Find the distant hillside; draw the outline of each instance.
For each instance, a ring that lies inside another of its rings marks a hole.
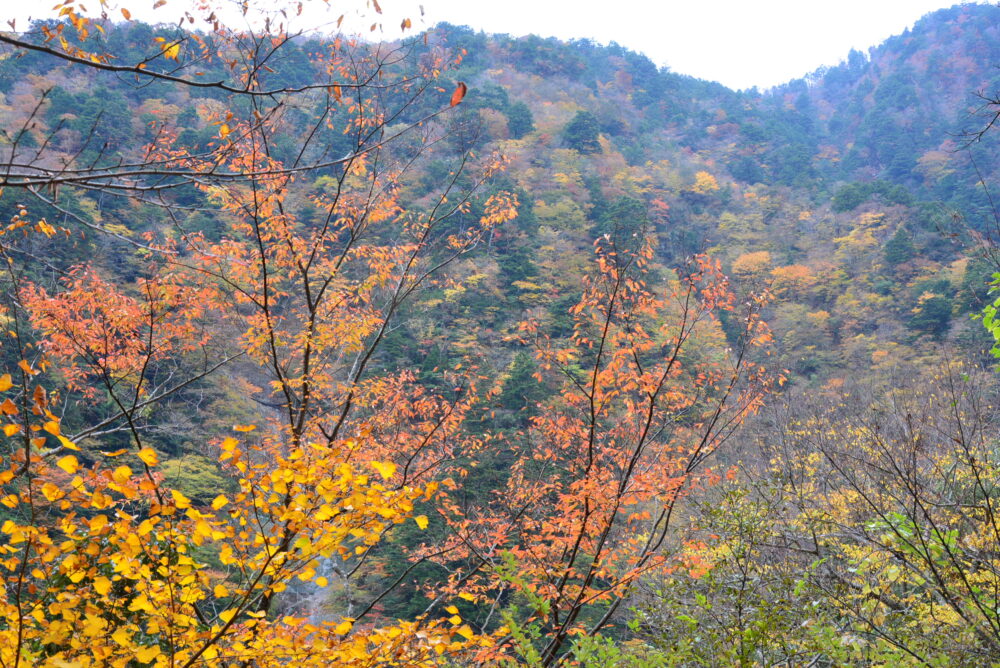
[[[995,224],[986,188],[997,187],[994,134],[969,147],[965,131],[981,128],[986,119],[974,113],[982,103],[975,93],[1000,89],[1000,7],[969,5],[938,11],[865,54],[854,51],[842,63],[763,93],[737,91],[655,67],[646,57],[614,45],[489,35],[451,26],[439,26],[449,45],[468,54],[454,77],[472,84],[466,116],[479,115],[486,134],[516,156],[512,173],[531,204],[522,215],[583,253],[595,233],[610,230],[614,219],[628,225],[648,224],[657,236],[666,262],[707,246],[728,260],[730,269],[746,280],[770,280],[782,299],[774,314],[791,369],[809,375],[835,364],[870,364],[869,356],[889,344],[908,349],[916,335],[961,339],[976,348],[981,342],[966,315],[984,294],[985,270],[971,246],[970,230],[988,231]],[[525,255],[537,258],[537,236],[524,236]],[[558,270],[548,279],[559,285]]]
[[[455,280],[473,280],[475,291],[433,294],[412,312],[433,308],[436,317],[419,333],[401,328],[395,335],[439,342],[410,352],[412,359],[386,359],[385,364],[425,364],[426,358],[477,348],[460,333],[474,321],[498,338],[510,333],[526,311],[545,314],[559,329],[597,236],[650,234],[657,242],[659,260],[667,269],[693,252],[710,249],[738,281],[770,283],[778,298],[770,317],[782,341],[783,361],[796,379],[821,381],[839,368],[869,368],[874,354],[894,348],[902,355],[919,355],[918,337],[980,349],[984,341],[967,317],[985,295],[986,266],[976,257],[970,232],[988,230],[995,222],[980,175],[993,190],[998,186],[995,133],[965,151],[962,132],[985,121],[969,114],[980,104],[974,93],[1000,89],[1000,7],[972,4],[935,12],[865,55],[855,51],[843,63],[763,93],[742,92],[656,67],[648,58],[619,46],[486,34],[445,24],[434,29],[435,39],[407,43],[420,59],[445,55],[461,64],[441,77],[439,97],[404,111],[399,122],[413,121],[436,107],[460,79],[470,86],[466,99],[448,118],[453,136],[406,186],[415,202],[449,172],[449,160],[465,149],[500,150],[511,157],[511,166],[497,187],[513,187],[521,197],[520,216],[467,263],[453,268]],[[220,91],[177,91],[157,82],[139,87],[112,76],[70,74],[36,53],[0,60],[1,112],[9,123],[31,115],[30,102],[46,91],[37,126],[21,142],[43,141],[46,131],[58,128],[55,147],[66,154],[110,161],[149,142],[155,122],[174,129],[185,147],[207,146],[218,134],[210,120],[226,98]],[[85,220],[138,234],[161,225],[154,210],[137,220],[132,209],[81,193],[63,202]],[[273,81],[293,84],[311,79],[315,43],[300,39],[274,65]],[[129,54],[158,37],[176,36],[176,27],[109,24],[107,39],[119,53]],[[318,110],[300,108],[285,112],[273,151],[284,160],[295,160],[293,139],[316,121]],[[193,211],[183,223],[212,237],[226,234],[226,222],[207,210],[195,211],[205,194],[182,189],[172,196]],[[88,252],[127,275],[132,269],[116,243],[97,242]],[[318,125],[325,152],[337,157],[350,149],[344,133]],[[500,345],[482,353],[489,363],[505,368],[514,353]],[[7,193],[0,203],[9,210],[15,203]]]
[[[554,39],[494,37],[447,25],[439,26],[454,47],[467,49],[466,69],[486,87],[491,83],[506,85],[512,98],[543,104],[536,86],[513,79],[510,71],[581,87],[573,96],[603,121],[602,130],[626,150],[642,135],[654,130],[691,149],[724,154],[727,167],[736,180],[803,185],[851,180],[883,179],[930,191],[945,199],[967,183],[955,178],[939,185],[935,169],[944,161],[953,167],[969,161],[949,154],[961,144],[961,132],[977,127],[970,114],[979,104],[973,93],[1000,89],[999,8],[987,5],[961,5],[925,16],[910,30],[871,49],[868,55],[853,50],[840,65],[823,69],[762,94],[731,91],[722,86],[656,68],[648,58],[617,46],[601,47],[587,41],[564,43]]]

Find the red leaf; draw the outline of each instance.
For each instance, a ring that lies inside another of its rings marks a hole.
[[[457,86],[451,98],[450,106],[453,107],[459,104],[463,99],[467,91],[467,85],[463,82],[458,82]]]

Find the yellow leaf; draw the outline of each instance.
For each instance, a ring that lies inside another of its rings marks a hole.
[[[414,519],[420,529],[422,530],[426,529],[429,523],[428,518],[424,515],[419,515],[414,517]]]
[[[108,594],[111,588],[112,583],[108,578],[101,576],[103,577],[95,577],[93,585],[95,590],[99,595],[103,596]]]
[[[137,453],[142,462],[148,466],[154,466],[158,464],[158,456],[154,449],[148,447],[143,448]]]
[[[149,663],[155,660],[162,653],[159,646],[140,647],[136,652],[136,658],[143,663]]]
[[[328,582],[327,578],[323,577],[317,577],[314,582],[319,588],[324,588],[328,586]]]
[[[391,462],[372,462],[372,466],[381,476],[385,480],[389,480],[394,474],[397,468],[395,464]]]
[[[467,640],[471,640],[475,634],[468,625],[463,625],[455,631]]]
[[[230,609],[219,613],[219,618],[223,623],[227,623],[234,618],[238,610],[234,609]]]
[[[80,449],[77,445],[68,439],[61,435],[57,437],[63,447],[67,449],[79,451]]]
[[[453,615],[457,615],[459,612],[458,608],[452,605],[451,605],[444,608],[446,612],[447,612]]]
[[[115,482],[119,484],[125,484],[131,478],[132,472],[131,468],[123,465],[116,468],[112,473],[112,477]]]
[[[173,498],[175,504],[178,509],[184,509],[189,508],[191,504],[190,500],[185,495],[180,492],[176,490],[171,490],[171,494]]]
[[[10,437],[20,432],[20,426],[13,424],[6,424],[3,429],[5,436]]]
[[[250,432],[256,429],[256,425],[234,425],[234,430],[240,432]],[[227,128],[229,126],[222,126]],[[228,135],[228,129],[227,132]]]
[[[226,138],[231,131],[228,124],[223,124],[220,128],[219,133],[221,138]],[[244,431],[238,428],[237,428],[238,431]]]
[[[462,592],[458,594],[459,598],[460,598],[467,601],[475,601],[475,596],[467,592]]]
[[[131,634],[129,633],[128,629],[124,627],[120,627],[113,633],[111,637],[117,643],[122,646],[126,646],[129,642],[131,638]]]
[[[70,474],[74,473],[81,467],[77,459],[74,455],[68,455],[61,458],[56,462],[57,466]]]
[[[33,369],[27,361],[23,359],[19,361],[18,365],[26,374],[31,375],[38,373],[37,371]]]
[[[148,612],[153,610],[153,607],[148,598],[144,593],[132,600],[128,607],[128,610],[134,612]],[[139,552],[136,549],[133,554]]]
[[[87,637],[94,637],[99,635],[103,635],[103,631],[107,625],[107,621],[98,616],[87,614],[82,630],[82,634]]]
[[[175,43],[168,47],[163,50],[164,57],[168,59],[178,60],[178,58],[180,47],[180,43]]]
[[[223,495],[218,495],[213,501],[211,505],[213,510],[218,510],[228,504],[228,499]]]
[[[353,627],[353,621],[346,619],[338,625],[335,629],[335,633],[341,635],[345,635],[350,632]]]
[[[215,586],[213,590],[213,593],[216,598],[226,598],[229,594],[229,590],[224,586],[220,584]]]
[[[12,379],[10,374],[3,374],[0,378],[0,391],[5,391],[11,388],[13,384]]]

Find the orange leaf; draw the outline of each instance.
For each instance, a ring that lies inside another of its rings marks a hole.
[[[121,12],[123,16],[126,20],[131,20],[131,13],[125,8],[121,8]]]
[[[453,107],[459,104],[463,99],[466,94],[467,90],[467,85],[463,82],[458,82],[455,91],[454,91],[450,101],[450,106]]]

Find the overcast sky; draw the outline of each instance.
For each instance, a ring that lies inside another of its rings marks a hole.
[[[953,0],[663,0],[422,0],[429,25],[442,20],[492,32],[520,35],[531,33],[562,38],[590,38],[603,43],[614,41],[647,55],[651,60],[674,71],[716,81],[735,88],[769,87],[809,73],[822,65],[834,65],[844,59],[852,47],[863,51],[906,29],[927,12],[958,3]]]
[[[415,31],[445,21],[490,32],[517,35],[534,34],[563,38],[590,38],[602,43],[613,41],[649,56],[657,65],[665,65],[676,72],[720,82],[733,88],[770,87],[811,72],[820,66],[838,64],[853,47],[864,51],[913,25],[915,21],[928,12],[955,4],[953,0],[398,0],[378,0],[383,14],[377,17],[372,10],[352,10],[373,0],[328,0],[329,12],[322,17],[307,8],[324,5],[318,0],[306,1],[307,13],[293,21],[292,28],[331,24],[342,12],[348,15],[346,26],[367,32],[374,19],[381,22],[385,37],[399,37],[401,18],[410,17]],[[149,9],[155,0],[118,0],[135,18],[148,21],[170,21],[180,7],[199,0],[170,0],[154,12]],[[29,12],[47,14],[48,1],[29,9],[30,0],[0,0],[3,18],[19,15],[18,27],[25,25],[23,18]],[[251,4],[271,7],[294,0],[250,0]],[[99,5],[97,0],[85,4]]]

